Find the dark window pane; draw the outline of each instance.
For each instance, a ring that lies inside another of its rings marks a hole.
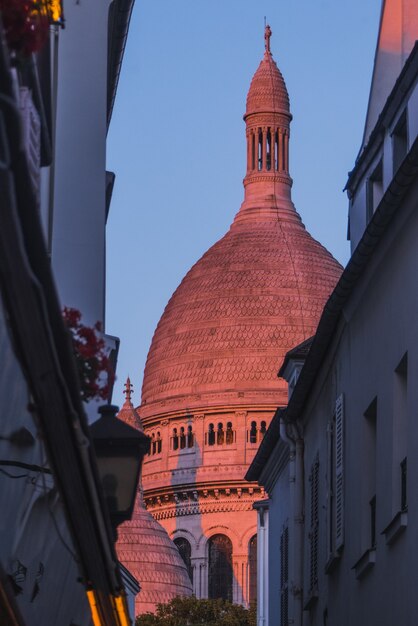
[[[232,544],[227,536],[219,534],[212,537],[209,541],[209,598],[214,599],[221,598],[232,602]]]
[[[191,546],[188,540],[184,538],[175,538],[174,542],[179,552],[182,559],[186,566],[190,580],[193,584],[193,573],[191,561]]]
[[[250,604],[256,603],[257,599],[257,535],[254,535],[251,539],[249,543],[249,600]]]

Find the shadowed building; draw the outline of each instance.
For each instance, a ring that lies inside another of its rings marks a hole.
[[[169,301],[156,329],[146,363],[140,412],[145,431],[152,439],[151,450],[143,469],[144,498],[147,508],[177,544],[188,567],[196,597],[223,597],[244,604],[256,598],[256,515],[252,504],[265,495],[256,484],[248,485],[244,476],[277,407],[287,404],[287,384],[277,379],[277,368],[288,350],[314,333],[323,307],[340,275],[341,266],[306,230],[291,200],[292,181],[289,171],[289,127],[292,119],[286,85],[270,51],[271,30],[267,26],[265,34],[265,53],[251,83],[246,106],[247,169],[244,181],[245,198],[227,234],[208,250],[187,274]]]

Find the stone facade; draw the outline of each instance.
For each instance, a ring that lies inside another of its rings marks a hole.
[[[245,115],[247,144],[247,171],[244,181],[245,199],[228,233],[205,253],[187,274],[169,301],[155,332],[146,364],[140,413],[145,430],[152,438],[151,451],[144,464],[143,475],[144,495],[147,508],[180,547],[193,580],[193,590],[197,597],[226,597],[244,605],[255,598],[256,515],[252,504],[265,496],[261,488],[244,480],[244,475],[256,452],[277,406],[287,403],[287,386],[277,379],[277,370],[286,352],[293,346],[314,334],[321,311],[341,272],[339,264],[306,230],[291,200],[291,180],[289,170],[289,130],[291,118],[287,88],[270,51],[270,31],[267,27],[265,54],[253,78],[248,95]]]

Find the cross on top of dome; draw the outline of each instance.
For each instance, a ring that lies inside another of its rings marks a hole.
[[[124,385],[125,388],[123,392],[127,401],[130,402],[131,400],[131,396],[134,392],[133,386],[130,380],[130,377],[128,376],[126,381]]]

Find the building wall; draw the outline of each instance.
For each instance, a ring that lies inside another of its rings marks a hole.
[[[364,166],[360,168],[358,175],[352,185],[352,194],[349,207],[349,219],[350,223],[349,234],[351,245],[351,251],[353,252],[361,238],[371,216],[378,206],[378,202],[374,202],[374,207],[368,212],[368,188],[369,182],[380,160],[383,165],[381,190],[378,195],[380,199],[392,180],[397,168],[393,156],[394,152],[393,148],[394,136],[400,118],[405,111],[407,116],[407,149],[410,149],[418,133],[418,87],[416,77],[412,84],[407,85],[397,107],[393,112],[389,111],[381,122],[380,127],[381,132],[376,134],[368,146]]]
[[[317,383],[303,415],[305,426],[305,494],[309,493],[308,476],[315,455],[319,453],[320,472],[319,489],[319,523],[320,527],[318,599],[310,608],[311,624],[323,624],[326,616],[329,624],[414,624],[414,610],[413,583],[416,577],[415,553],[418,537],[418,527],[415,522],[418,511],[418,499],[413,488],[418,478],[418,466],[414,452],[418,439],[418,427],[414,417],[418,404],[418,391],[414,381],[418,373],[418,325],[416,321],[418,306],[415,271],[418,260],[418,217],[416,213],[417,182],[409,193],[405,204],[376,252],[368,269],[344,310],[345,325],[340,338],[335,340],[335,354],[322,370],[325,380]],[[325,571],[328,558],[326,542],[329,472],[327,468],[327,425],[332,418],[336,398],[342,393],[344,397],[344,424],[345,528],[344,547],[329,572]],[[400,477],[399,456],[402,445],[408,458],[407,475],[408,525],[391,544],[387,545],[389,533],[384,531],[400,510]],[[369,494],[374,480],[376,497],[376,562],[365,568],[359,560],[371,547]],[[406,404],[400,406],[397,368],[406,352],[408,356]],[[371,449],[367,410],[377,397],[375,455]],[[309,587],[309,525],[305,522],[305,598]],[[306,494],[304,502],[308,520],[310,501]]]
[[[66,28],[59,31],[57,40],[52,44],[53,69],[56,63],[57,81],[53,88],[57,90],[56,108],[55,158],[53,167],[42,174],[51,187],[44,183],[43,213],[45,225],[52,220],[52,238],[50,242],[53,268],[62,305],[76,308],[81,311],[87,324],[93,324],[98,320],[104,322],[105,253],[105,208],[106,142],[108,35],[108,18],[109,2],[73,2],[65,5]]]

